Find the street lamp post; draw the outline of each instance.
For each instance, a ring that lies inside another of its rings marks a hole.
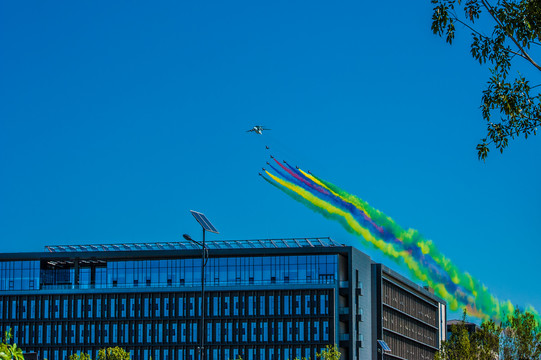
[[[204,270],[208,259],[208,249],[205,244],[205,240],[204,231],[203,232],[203,242],[196,241],[191,238],[190,235],[186,234],[183,235],[184,239],[185,239],[201,247],[202,251],[201,268],[201,299],[202,304],[201,311],[202,311],[201,315],[200,338],[200,345],[199,349],[200,353],[200,359],[204,360],[204,344],[205,344],[204,340],[205,328],[204,330],[205,322],[205,274]]]
[[[205,290],[205,274],[204,270],[208,259],[208,249],[205,243],[205,237],[206,231],[212,232],[218,234],[218,230],[214,227],[205,215],[201,213],[196,211],[190,210],[191,213],[201,226],[203,231],[203,239],[202,243],[194,240],[187,233],[182,236],[187,240],[201,247],[202,251],[201,276],[201,299],[202,306],[201,308],[202,312],[201,316],[200,337],[200,360],[204,360],[205,356],[205,347],[204,349],[205,341],[204,339],[205,335],[205,315],[206,311]]]

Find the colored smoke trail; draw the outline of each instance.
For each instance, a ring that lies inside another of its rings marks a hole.
[[[266,181],[306,206],[329,219],[339,222],[347,231],[362,238],[365,244],[377,249],[397,263],[406,266],[416,278],[434,289],[435,293],[446,301],[451,310],[455,311],[461,308],[466,308],[469,315],[484,320],[490,318],[499,321],[504,320],[514,311],[514,307],[510,301],[500,301],[488,291],[485,286],[466,272],[460,270],[436,248],[432,241],[425,239],[415,230],[402,228],[389,217],[359,198],[322,179],[287,164],[283,165],[275,159],[276,164],[269,164],[274,174],[265,170],[269,178],[262,176]],[[533,313],[539,324],[540,319],[539,314],[530,306],[526,310]]]

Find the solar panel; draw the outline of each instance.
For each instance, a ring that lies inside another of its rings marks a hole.
[[[215,228],[204,214],[191,210],[190,211],[195,218],[203,228],[204,230],[215,233],[219,233],[217,229]]]
[[[388,346],[384,340],[377,340],[377,342],[381,347],[384,352],[391,352],[391,348]]]

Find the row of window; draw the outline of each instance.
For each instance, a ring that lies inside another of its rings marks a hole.
[[[437,307],[410,293],[385,279],[382,281],[383,303],[401,311],[432,326],[438,326],[437,322],[438,318]]]
[[[383,327],[399,333],[411,338],[432,346],[434,347],[438,347],[438,330],[413,319],[412,318],[386,306],[383,306]]]
[[[75,268],[57,267],[46,263],[41,270],[41,287],[48,289],[70,285],[82,288],[111,288],[115,287],[126,288],[149,286],[157,286],[161,287],[172,286],[199,286],[201,282],[201,259],[197,258],[179,259],[118,261],[108,261],[106,266],[96,267],[80,265],[78,277]],[[337,271],[338,255],[304,255],[300,256],[274,256],[210,258],[205,268],[205,280],[208,285],[220,286],[253,284],[257,285],[294,283],[324,283],[335,282]],[[0,271],[0,279],[4,276]]]
[[[155,295],[125,294],[112,297],[104,295],[86,296],[29,296],[13,297],[9,300],[0,297],[0,319],[13,320],[42,319],[75,319],[112,318],[125,318],[198,317],[201,313],[201,297],[196,294],[178,293],[180,294],[159,294]],[[239,293],[232,295],[220,293],[206,295],[206,316],[212,317],[235,316],[255,316],[312,315],[316,316],[329,314],[329,294],[313,291],[309,294],[300,295],[290,291],[276,291],[263,294],[255,292],[251,294]]]
[[[245,346],[217,347],[209,346],[205,348],[206,354],[205,359],[236,359],[240,356],[244,360],[288,360],[296,358],[316,359],[316,353],[320,353],[324,350],[324,346],[283,346],[261,347]],[[198,350],[195,347],[191,348],[184,347],[158,348],[154,347],[150,348],[134,348],[126,347],[130,354],[130,359],[135,360],[148,360],[151,358],[154,360],[195,360],[199,358]],[[49,358],[63,360],[67,360],[72,353],[64,348],[60,349],[45,348],[38,350],[39,358]],[[98,348],[84,348],[76,353],[84,352],[90,354],[93,359],[98,359]]]
[[[11,326],[0,326],[1,332],[11,329],[14,342],[20,346],[31,345],[69,345],[114,344],[128,345],[139,344],[195,344],[199,342],[198,321],[151,323],[131,322],[60,324],[23,324]],[[214,344],[243,343],[256,343],[260,344],[280,342],[329,342],[329,319],[325,320],[311,321],[205,321],[205,343],[210,345]]]
[[[392,351],[391,354],[399,357],[405,359],[433,360],[435,355],[435,350],[431,349],[413,341],[404,338],[399,335],[394,334],[389,332],[384,332],[383,337],[384,341],[388,344]]]

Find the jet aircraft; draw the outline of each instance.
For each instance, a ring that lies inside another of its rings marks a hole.
[[[270,130],[272,130],[264,127],[265,126],[256,125],[251,129],[245,132],[254,132],[261,135],[263,131]]]

